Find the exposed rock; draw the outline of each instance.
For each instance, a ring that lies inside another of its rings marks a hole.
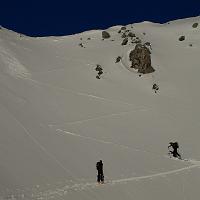
[[[106,31],[102,31],[102,37],[103,39],[107,39],[110,38],[110,34]]]
[[[130,52],[129,57],[129,58],[132,63],[131,68],[137,69],[138,71],[138,73],[142,73],[144,74],[151,73],[155,71],[153,67],[151,65],[151,57],[150,55],[151,53],[147,47],[143,45],[139,44],[138,43],[135,47],[135,49]]]
[[[151,43],[150,42],[146,42],[145,45],[150,47],[151,45]]]
[[[146,42],[144,45],[149,48],[152,49],[151,44],[150,42]]]
[[[121,56],[119,56],[116,58],[116,62],[114,63],[117,63],[121,61]]]
[[[127,27],[123,26],[122,25],[121,30],[126,30],[126,28]]]
[[[79,43],[79,46],[82,47],[83,47],[83,43]]]
[[[152,91],[153,89],[156,94],[159,89],[159,86],[158,85],[154,83],[152,87]]]
[[[140,39],[136,39],[135,41],[134,39],[134,43],[139,44],[143,43],[142,42]]]
[[[179,41],[184,41],[185,40],[185,36],[180,36],[179,39]]]
[[[100,79],[100,76],[98,75],[95,77],[98,79]]]
[[[152,87],[153,90],[159,90],[159,86],[158,85],[154,83]]]
[[[122,45],[127,45],[128,41],[128,38],[125,38],[122,42],[121,46]]]
[[[126,33],[123,33],[121,37],[124,38],[128,37],[127,36]]]
[[[98,73],[99,77],[102,73],[103,75],[103,71],[99,71]]]
[[[134,33],[130,32],[128,33],[128,37],[132,37],[131,38],[136,36]]]
[[[102,65],[97,64],[95,70],[98,71],[102,71],[104,69],[100,66]]]
[[[193,28],[197,28],[198,24],[199,23],[195,23],[192,25]]]
[[[95,69],[98,73],[99,74],[95,77],[98,79],[100,79],[100,77],[103,73],[103,67],[102,69],[101,65],[97,64]]]

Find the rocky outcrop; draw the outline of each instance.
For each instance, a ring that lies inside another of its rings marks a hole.
[[[110,38],[110,34],[106,31],[102,31],[102,37],[103,39],[107,39]]]
[[[121,45],[127,45],[128,41],[128,38],[126,38],[122,41]]]
[[[137,69],[138,71],[138,73],[142,73],[144,74],[151,73],[155,71],[153,67],[151,65],[151,58],[150,54],[151,54],[150,50],[145,46],[140,44],[138,44],[134,47],[136,48],[130,52],[129,57],[129,58],[132,63],[131,68]]]
[[[136,35],[134,33],[130,32],[128,33],[128,37],[132,37],[130,38],[136,37]]]
[[[121,30],[126,30],[126,28],[127,27],[123,26],[122,25]]]

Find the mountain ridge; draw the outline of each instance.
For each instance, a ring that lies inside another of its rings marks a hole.
[[[200,195],[198,187],[199,183],[199,162],[200,158],[199,135],[199,106],[200,95],[198,91],[199,79],[200,27],[193,28],[193,23],[199,23],[200,17],[196,17],[161,25],[154,24],[147,22],[122,26],[116,26],[106,29],[110,36],[106,40],[102,36],[102,30],[95,30],[70,36],[54,37],[29,37],[2,29],[0,31],[0,123],[1,130],[0,137],[0,199],[6,200],[67,199],[73,200],[118,199],[130,200],[159,199],[168,200],[173,193],[174,198],[181,200],[185,198],[198,200]],[[128,56],[138,43],[148,46],[151,53],[151,59],[155,72],[147,74],[138,73],[132,66]],[[182,162],[166,157],[168,142],[178,141],[180,145],[180,150],[183,157],[196,160],[196,162]],[[103,159],[105,180],[109,183],[96,188],[95,182],[96,178],[95,164],[99,159]],[[156,93],[152,88],[154,83],[160,88]],[[184,40],[179,40],[180,36],[185,36]],[[128,37],[127,43],[121,44]]]

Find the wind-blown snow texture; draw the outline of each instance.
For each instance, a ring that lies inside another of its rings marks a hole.
[[[1,28],[0,33],[0,167],[0,200],[18,199],[33,200],[112,200],[116,199],[131,200],[166,200],[170,199],[183,200],[199,200],[200,194],[199,188],[200,182],[200,139],[199,130],[200,106],[199,80],[200,70],[199,62],[200,48],[200,27],[192,28],[194,22],[200,23],[200,17],[174,21],[163,25],[146,22],[125,26],[144,42],[151,42],[152,64],[156,72],[139,77],[135,71],[129,69],[128,53],[134,48],[135,44],[121,45],[122,39],[118,32],[122,26],[113,27],[107,30],[112,37],[103,41],[100,30],[90,31],[71,36],[61,37],[32,38]],[[178,141],[183,158],[189,158],[188,162],[167,158],[167,146],[169,141]],[[103,159],[106,185],[97,185],[95,164],[99,159]],[[101,65],[103,72],[100,79],[96,79],[97,72],[95,70],[97,64]],[[160,89],[156,94],[151,88],[154,83],[158,84]],[[123,57],[119,63],[115,63],[117,56]],[[185,36],[185,41],[178,41],[181,35]]]

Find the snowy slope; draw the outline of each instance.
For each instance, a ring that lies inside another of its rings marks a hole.
[[[195,22],[200,23],[200,16],[171,22],[162,25],[149,22],[127,25],[126,29],[131,30],[144,42],[151,42],[151,48],[152,65],[156,71],[154,73],[140,76],[129,68],[128,54],[136,45],[129,42],[124,46],[120,45],[123,40],[118,32],[122,26],[112,27],[106,30],[110,33],[111,38],[102,40],[101,30],[90,31],[74,35],[62,37],[54,37],[32,38],[4,29],[0,29],[0,159],[0,200],[18,199],[33,200],[39,199],[51,200],[97,200],[101,199],[110,200],[114,199],[135,200],[175,199],[180,200],[198,200],[200,195],[199,187],[200,181],[200,144],[199,125],[200,111],[199,75],[200,35],[200,25],[196,28],[191,27]],[[166,156],[167,152],[167,146],[169,141],[178,141],[180,145],[180,150],[184,158],[191,159],[187,162],[170,159]],[[97,186],[95,164],[99,159],[103,159],[106,185]],[[96,79],[97,72],[95,70],[97,64],[101,65],[104,73],[100,79]],[[157,94],[152,91],[153,82],[158,84],[160,89]],[[121,62],[115,63],[117,56],[123,57]],[[181,35],[185,36],[185,41],[178,41]]]

